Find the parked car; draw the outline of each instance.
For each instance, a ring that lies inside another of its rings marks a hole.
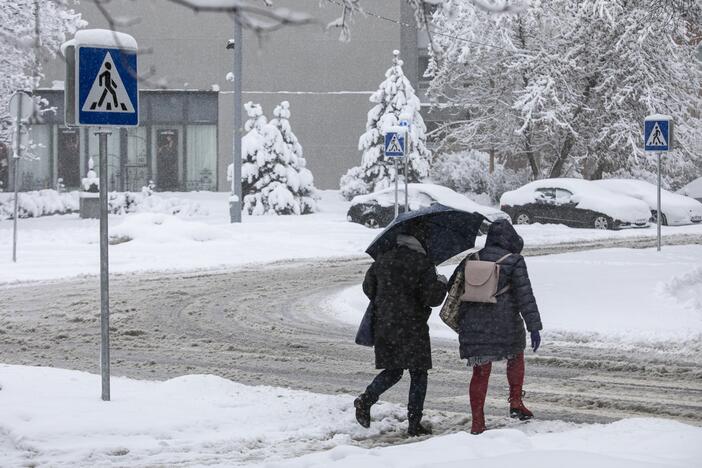
[[[532,182],[516,190],[504,193],[501,199],[501,209],[510,215],[515,224],[548,223],[556,223],[576,227],[603,229],[617,229],[649,226],[650,213],[649,208],[644,202],[628,196],[617,194],[599,186],[590,181],[579,179],[559,178],[561,179],[545,179]]]
[[[495,208],[481,205],[450,189],[442,186],[433,184],[412,183],[408,184],[409,206],[410,212],[436,203],[469,212],[477,212],[486,217],[489,222],[499,219],[510,219],[509,215]],[[386,227],[394,218],[394,207],[395,197],[394,186],[371,194],[354,196],[347,214],[347,219],[352,222],[359,223],[371,228]],[[400,212],[404,212],[404,203],[405,197],[404,186],[401,185],[399,190]]]
[[[662,224],[673,226],[691,224],[697,224],[702,222],[702,203],[692,198],[661,189]],[[604,180],[592,181],[596,184],[611,191],[638,199],[646,203],[651,212],[651,223],[657,222],[657,186],[646,181],[625,179],[608,179]]]

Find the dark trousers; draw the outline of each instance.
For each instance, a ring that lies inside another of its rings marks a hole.
[[[409,369],[411,379],[409,392],[408,405],[408,414],[421,417],[423,410],[428,381],[428,375],[427,370],[419,370]],[[385,369],[379,373],[365,391],[370,397],[372,403],[377,402],[381,394],[386,391],[400,381],[403,375],[403,369]]]

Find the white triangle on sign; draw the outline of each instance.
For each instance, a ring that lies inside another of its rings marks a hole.
[[[112,58],[111,54],[107,52],[91,87],[82,109],[83,112],[105,112],[134,113],[134,108]]]
[[[404,152],[403,151],[403,149],[399,142],[399,140],[397,134],[394,134],[388,146],[387,151],[387,152],[392,153]]]
[[[654,125],[654,126],[649,135],[649,137],[646,142],[646,146],[659,146],[663,147],[668,146],[666,141],[665,136],[661,130],[658,121]]]

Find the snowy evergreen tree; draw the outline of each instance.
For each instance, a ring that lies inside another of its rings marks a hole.
[[[67,39],[67,35],[74,33],[77,29],[85,25],[80,16],[69,8],[70,3],[65,0],[38,0],[38,24],[34,0],[14,0],[3,2],[0,8],[0,68],[0,143],[7,143],[10,139],[11,118],[8,113],[8,104],[13,93],[18,90],[34,90],[42,77],[42,62],[47,58],[53,58],[58,54],[61,43]],[[37,26],[39,33],[38,39],[36,34]]]
[[[404,74],[402,68],[403,62],[399,59],[399,51],[393,51],[393,65],[385,72],[386,79],[380,84],[379,88],[370,98],[370,102],[377,104],[368,112],[366,130],[359,140],[359,151],[363,151],[361,165],[350,169],[340,180],[341,194],[348,200],[357,195],[369,193],[389,187],[395,180],[394,162],[390,158],[384,157],[384,135],[390,127],[398,125],[402,117],[412,121],[409,136],[409,145],[407,153],[408,163],[408,182],[418,182],[428,176],[431,154],[426,145],[426,127],[420,113],[420,103],[411,84]],[[404,178],[401,172],[399,179]]]
[[[301,179],[299,171],[293,166],[294,154],[278,128],[267,121],[260,105],[249,102],[244,105],[249,118],[245,125],[246,134],[242,139],[242,181],[243,209],[252,215],[275,214],[302,214],[311,210],[310,203],[315,200],[311,194],[311,182],[305,174]]]
[[[430,69],[433,79],[429,92],[435,105],[462,110],[464,118],[446,126],[444,142],[446,146],[495,150],[501,160],[511,166],[529,166],[534,178],[574,175],[597,179],[608,173],[637,172],[650,167],[653,159],[643,154],[643,119],[647,114],[660,113],[675,116],[677,148],[667,157],[666,172],[672,187],[677,187],[694,176],[701,161],[699,110],[701,106],[702,67],[695,57],[696,42],[693,31],[702,14],[702,4],[691,1],[684,10],[673,0],[662,0],[656,4],[623,0],[572,0],[534,1],[519,15],[497,15],[488,13],[469,2],[447,0],[435,15],[434,56]]]
[[[294,196],[300,205],[300,214],[306,214],[317,211],[317,202],[319,196],[314,185],[314,180],[312,172],[306,168],[306,161],[303,155],[303,150],[295,134],[293,133],[289,119],[291,115],[289,101],[283,101],[273,110],[274,117],[270,123],[276,127],[280,132],[284,142],[288,148],[290,161],[289,166],[293,169],[288,171],[288,185]]]

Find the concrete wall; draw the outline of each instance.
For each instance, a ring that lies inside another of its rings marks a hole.
[[[367,98],[376,89],[391,61],[393,48],[402,50],[408,74],[415,83],[416,55],[416,31],[372,16],[358,16],[352,26],[352,40],[348,44],[338,41],[338,31],[325,32],[323,26],[340,15],[342,8],[335,5],[320,6],[320,0],[276,0],[274,5],[311,13],[321,24],[286,27],[262,38],[245,31],[243,99],[261,103],[267,116],[271,119],[274,106],[284,99],[291,103],[291,123],[303,147],[308,163],[320,188],[338,188],[339,177],[350,167],[360,163],[360,154],[357,149],[358,138],[365,129],[366,115],[371,106]],[[168,89],[211,89],[212,85],[220,86],[219,162],[219,190],[227,190],[226,167],[231,159],[233,98],[229,91],[232,87],[225,77],[232,67],[233,53],[225,48],[226,41],[233,36],[233,23],[225,14],[197,14],[164,0],[142,1],[114,0],[105,6],[116,16],[140,18],[139,24],[119,29],[134,36],[142,49],[150,52],[140,56],[140,70],[146,71],[153,67],[155,74],[154,81],[142,83],[142,88],[154,88],[157,80],[167,80]],[[362,5],[375,13],[394,19],[412,23],[404,0],[366,0]],[[92,27],[106,27],[106,23],[92,2],[82,2],[77,8]],[[64,65],[59,60],[47,65],[45,86],[64,78]]]

